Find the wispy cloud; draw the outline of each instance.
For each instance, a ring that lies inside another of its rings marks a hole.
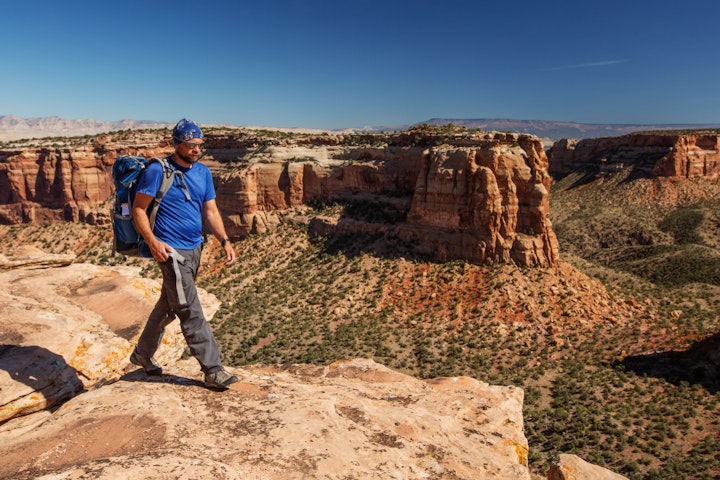
[[[552,71],[572,69],[591,68],[602,67],[624,63],[628,61],[626,58],[621,60],[611,60],[591,62],[582,63],[553,67],[545,68],[540,71]]]

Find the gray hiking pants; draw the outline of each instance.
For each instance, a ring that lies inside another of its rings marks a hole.
[[[142,333],[138,341],[137,350],[140,355],[147,358],[152,357],[159,347],[166,327],[177,316],[180,320],[181,329],[191,353],[198,361],[204,373],[211,373],[222,368],[219,349],[211,329],[204,315],[197,292],[195,281],[199,266],[202,247],[191,250],[176,250],[179,258],[171,257],[165,262],[159,263],[164,278],[160,297],[149,317]]]

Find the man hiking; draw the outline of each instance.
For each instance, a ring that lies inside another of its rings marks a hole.
[[[224,389],[238,381],[237,377],[226,372],[221,363],[219,348],[201,307],[195,283],[200,262],[203,239],[203,224],[220,242],[225,254],[225,265],[229,266],[236,261],[236,254],[226,234],[225,227],[216,203],[216,194],[209,168],[198,161],[204,153],[204,136],[198,125],[191,120],[181,119],[173,129],[172,136],[175,152],[167,158],[171,168],[182,173],[175,176],[173,185],[163,197],[152,228],[147,210],[159,189],[163,175],[167,174],[161,162],[150,162],[140,178],[132,208],[133,221],[138,232],[143,238],[150,254],[158,263],[163,275],[161,295],[150,315],[130,359],[133,364],[141,366],[148,375],[162,375],[162,368],[152,357],[159,347],[166,326],[178,316],[184,337],[192,355],[197,359],[204,374],[204,385],[214,389]]]

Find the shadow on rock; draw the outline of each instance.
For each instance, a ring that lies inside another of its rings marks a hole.
[[[720,332],[694,344],[688,349],[684,351],[669,351],[628,357],[618,363],[627,370],[642,375],[665,379],[674,384],[685,382],[701,385],[712,394],[717,393],[720,388]]]
[[[134,382],[161,383],[185,386],[204,387],[203,382],[199,380],[165,373],[156,376],[148,375],[140,368],[138,368],[122,376],[119,380],[123,381]]]
[[[73,397],[84,389],[83,384],[79,378],[75,369],[68,364],[62,356],[40,346],[25,346],[0,344],[0,370],[7,372],[10,381],[5,380],[0,383],[2,392],[0,396],[0,423],[14,417],[43,409],[47,409],[57,406],[66,400]]]

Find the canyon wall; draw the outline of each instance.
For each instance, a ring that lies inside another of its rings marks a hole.
[[[595,171],[611,171],[632,167],[637,175],[645,177],[677,177],[686,178],[699,177],[718,178],[720,174],[720,137],[717,133],[697,134],[668,134],[638,133],[623,136],[587,139],[578,141],[565,139],[556,142],[548,152],[550,174],[557,179],[578,170]]]
[[[336,203],[344,208],[333,216],[321,216],[305,207],[308,223],[321,235],[364,235],[394,239],[412,248],[415,252],[441,261],[463,259],[476,263],[513,262],[523,265],[555,266],[559,260],[557,242],[549,218],[549,186],[548,161],[539,139],[529,135],[482,132],[441,136],[411,131],[398,134],[344,137],[327,135],[293,138],[207,134],[208,153],[204,161],[214,172],[220,208],[231,236],[239,238],[274,228],[288,213],[304,207]],[[47,147],[0,152],[0,222],[6,224],[69,221],[103,225],[110,224],[110,201],[113,189],[110,174],[113,161],[119,154],[163,155],[172,151],[171,146],[160,138],[120,140],[111,135],[96,137],[91,144],[71,147]]]
[[[111,197],[114,189],[111,174],[112,165],[117,155],[138,154],[150,157],[170,154],[172,150],[168,143],[158,139],[156,135],[135,134],[132,140],[119,140],[113,135],[99,136],[85,142],[77,139],[70,145],[27,147],[16,150],[0,150],[0,224],[39,223],[58,221],[84,222],[101,225],[110,224],[111,205],[108,201]]]

